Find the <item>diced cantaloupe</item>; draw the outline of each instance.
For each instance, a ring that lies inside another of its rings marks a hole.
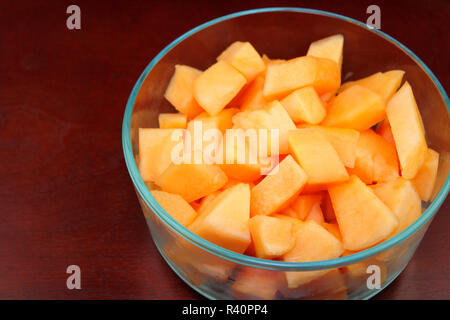
[[[305,220],[308,221],[313,221],[320,225],[322,225],[324,222],[324,217],[321,208],[320,203],[315,203],[317,204],[314,204],[310,212],[306,218]]]
[[[342,66],[344,38],[342,34],[337,34],[332,36],[331,36],[315,41],[311,43],[308,50],[307,55],[322,58],[326,58],[335,61],[340,67]]]
[[[267,148],[268,154],[271,154],[272,147],[273,143],[278,143],[279,147],[279,153],[282,154],[288,153],[288,131],[296,128],[295,125],[282,105],[277,101],[273,101],[261,109],[255,110],[248,110],[240,112],[234,115],[232,120],[235,128],[252,129],[260,130],[259,129],[265,130],[266,136],[268,137]],[[278,141],[272,141],[270,129],[278,130]],[[278,152],[274,153],[278,155]]]
[[[333,101],[331,105],[329,106],[326,118],[323,120],[322,125],[327,126],[350,128],[358,130],[366,130],[381,121],[385,118],[385,104],[380,95],[360,85],[354,85],[340,93]]]
[[[281,277],[282,273],[275,271],[258,268],[254,268],[245,266],[242,266],[236,275],[232,282],[231,289],[234,298],[239,299],[244,299],[271,300],[275,298],[278,288],[281,287],[284,282]]]
[[[164,129],[185,129],[187,125],[187,115],[182,113],[160,113],[158,117],[159,123],[159,128]]]
[[[279,257],[289,251],[295,243],[293,231],[293,223],[287,220],[269,216],[257,215],[249,220],[249,226],[255,250],[256,257],[267,259]]]
[[[393,137],[390,125],[388,120],[386,119],[379,123],[376,129],[376,133],[378,134],[391,144],[395,145],[394,137]]]
[[[348,181],[340,184],[331,186],[329,190],[330,197],[334,208],[338,224],[342,235],[344,248],[348,250],[361,250],[369,247],[387,238],[395,229],[398,225],[398,221],[390,209],[376,196],[372,190],[361,181],[358,177],[353,175]]]
[[[198,213],[179,195],[157,190],[152,190],[151,193],[158,203],[178,222],[182,225],[186,227],[194,220]]]
[[[424,163],[415,176],[412,181],[422,201],[430,201],[432,193],[436,180],[439,162],[439,153],[428,147],[428,151]]]
[[[316,130],[312,130],[308,128],[304,128],[291,132],[289,136],[289,145],[291,152],[305,171],[308,178],[308,185],[325,185],[344,181],[348,179],[348,174],[337,153],[330,143],[321,133]]]
[[[182,163],[180,164],[172,164],[157,178],[156,183],[164,191],[181,195],[186,201],[190,202],[201,198],[220,189],[227,181],[227,176],[218,166],[205,164],[188,164]]]
[[[313,221],[308,221],[299,223],[299,230],[295,233],[296,241],[294,247],[282,257],[284,261],[295,262],[308,262],[338,258],[344,251],[341,242],[324,228]],[[285,273],[289,288],[294,288],[318,278],[328,272],[328,270],[319,270],[317,271],[307,271],[301,272],[289,271]]]
[[[389,99],[390,99],[400,86],[404,73],[404,71],[400,70],[392,70],[385,73],[378,72],[372,75],[362,79],[348,82],[343,84],[339,91],[345,90],[354,85],[359,85],[367,88],[380,95],[386,104]]]
[[[253,80],[256,76],[265,70],[265,64],[263,60],[259,54],[253,46],[248,42],[236,41],[229,46],[226,50],[221,53],[217,59],[219,61],[226,61],[244,75],[249,82]]]
[[[384,183],[373,185],[371,187],[374,192],[391,210],[396,216],[399,223],[397,227],[391,235],[391,237],[401,232],[414,222],[421,214],[421,200],[411,181],[405,179],[401,177],[396,180]]]
[[[220,190],[213,192],[202,198],[201,199],[198,208],[196,209],[198,214],[201,215],[205,210],[210,202],[216,198],[221,192]]]
[[[350,172],[360,177],[361,180],[367,184],[370,184],[374,182],[384,182],[394,180],[399,177],[399,168],[396,150],[394,145],[390,143],[374,132],[373,130],[369,129],[360,133],[357,150],[357,155],[355,165],[353,169],[349,169]]]
[[[305,122],[311,124],[317,124],[321,122],[324,118],[326,114],[326,111],[319,97],[313,87],[309,86],[296,90],[280,101],[283,106],[286,110],[291,118],[295,123],[300,122]]]
[[[342,242],[342,236],[340,232],[338,224],[336,222],[332,223],[324,222],[322,224],[323,227],[338,239],[338,240]]]
[[[172,162],[172,157],[171,153],[175,146],[182,142],[182,138],[178,141],[174,139],[172,141],[172,135],[178,129],[139,128],[139,171],[143,180],[146,181],[155,181],[160,175]]]
[[[291,204],[282,211],[282,215],[283,214],[294,217],[301,220],[305,220],[307,218],[315,204],[319,204],[320,206],[323,197],[323,193],[317,193],[315,194],[302,194],[297,197]]]
[[[250,189],[248,184],[239,184],[231,188],[225,190],[208,204],[204,211],[189,227],[189,230],[201,237],[224,248],[240,253],[244,252],[250,244],[251,238],[248,223],[250,216]]]
[[[341,128],[318,126],[302,125],[297,128],[312,128],[319,131],[331,144],[338,154],[340,159],[346,168],[353,168],[355,163],[357,146],[359,138],[360,133],[356,130],[347,128]]]
[[[194,87],[194,96],[199,105],[212,116],[218,114],[239,92],[246,83],[247,81],[243,75],[227,62],[223,61],[219,61],[206,70],[195,80]]]
[[[202,121],[202,128],[204,133],[207,129],[214,128],[218,129],[225,134],[226,129],[232,128],[232,119],[233,115],[240,111],[239,109],[233,108],[226,108],[221,111],[217,114],[211,117],[207,112],[203,112],[194,118],[194,120]],[[187,126],[188,130],[192,130],[192,124],[191,126],[192,121],[191,120]]]
[[[200,70],[184,65],[175,65],[175,71],[165,92],[164,97],[180,112],[190,117],[193,117],[202,112],[203,110],[198,104],[194,97],[194,82],[202,72]]]
[[[425,138],[424,129],[420,113],[416,103],[412,89],[407,81],[392,98],[388,102],[386,110],[387,115],[391,128],[400,162],[402,176],[408,179],[412,179],[417,173],[424,163],[428,150]]]
[[[264,107],[267,103],[264,97],[263,92],[265,77],[261,75],[255,78],[248,86],[244,88],[241,94],[239,95],[234,103],[235,106],[240,108],[242,111],[247,110],[251,110],[260,109]]]
[[[264,97],[269,100],[282,98],[291,92],[297,89],[308,86],[313,86],[317,93],[320,95],[324,93],[338,89],[340,85],[341,78],[339,65],[334,61],[327,59],[305,56],[283,62],[275,63],[270,63],[267,67],[264,88]]]
[[[289,202],[294,199],[299,194],[306,182],[307,176],[303,170],[289,154],[286,158],[281,161],[277,167],[273,169],[273,173],[268,175],[252,189],[251,196],[251,212],[252,216],[259,215],[268,215],[278,211],[289,205]]]

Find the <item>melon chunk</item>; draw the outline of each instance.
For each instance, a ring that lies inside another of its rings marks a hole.
[[[238,94],[241,89],[247,82],[244,76],[238,71],[225,61],[220,61],[205,70],[195,81],[194,86],[194,96],[200,106],[212,116],[217,114]]]
[[[323,222],[322,225],[325,229],[333,235],[341,242],[342,242],[342,236],[340,232],[339,227],[337,223],[331,223]]]
[[[249,82],[253,80],[256,76],[265,70],[265,64],[263,60],[259,54],[251,44],[247,42],[236,41],[229,46],[225,51],[221,53],[217,59],[219,61],[226,61],[244,75]]]
[[[320,204],[323,196],[320,192],[316,194],[302,194],[297,197],[289,207],[285,208],[281,213],[302,220],[306,219],[310,213],[315,204]]]
[[[181,137],[179,141],[171,139],[172,135],[177,129],[173,129],[139,128],[139,169],[141,176],[144,181],[155,181],[159,176],[172,162],[171,153],[177,144],[182,143]]]
[[[357,155],[355,165],[353,169],[349,169],[350,172],[360,177],[363,182],[367,184],[371,184],[374,182],[384,182],[394,180],[399,177],[399,169],[397,155],[395,146],[388,142],[380,136],[376,134],[373,130],[369,129],[360,133],[357,150]]]
[[[335,212],[337,220],[342,236],[344,248],[348,250],[361,250],[369,247],[387,238],[398,226],[398,222],[395,216],[389,208],[376,196],[372,190],[361,181],[358,177],[353,175],[348,181],[341,184],[330,186],[329,193]]]
[[[366,130],[381,121],[385,118],[385,104],[382,98],[376,93],[360,85],[354,85],[340,93],[333,101],[329,107],[327,115],[322,123],[324,126],[328,126],[350,128],[358,130]]]
[[[376,129],[376,133],[378,134],[382,137],[387,141],[395,146],[395,144],[391,129],[391,127],[387,119],[385,119],[378,125]]]
[[[172,164],[157,178],[156,183],[164,191],[181,195],[186,201],[191,202],[201,198],[220,189],[226,183],[228,179],[225,173],[216,165],[200,164]]]
[[[237,273],[235,280],[232,285],[231,288],[234,293],[234,298],[248,300],[248,299],[267,300],[275,299],[278,288],[284,279],[281,279],[282,273],[275,271],[244,266]]]
[[[275,63],[270,63],[267,67],[264,88],[264,95],[267,100],[282,98],[291,92],[297,89],[308,86],[313,86],[317,93],[320,95],[324,93],[338,89],[340,85],[340,69],[338,64],[334,61],[327,59],[305,56],[283,62]]]
[[[264,259],[279,257],[289,251],[293,246],[295,242],[293,235],[293,223],[288,220],[267,216],[258,215],[250,219],[249,226],[255,250],[256,257]]]
[[[160,113],[158,117],[159,123],[159,128],[164,129],[185,129],[187,125],[187,115],[186,115],[182,113]]]
[[[273,101],[262,109],[254,110],[248,110],[240,112],[234,115],[232,120],[235,128],[252,129],[261,129],[265,130],[268,138],[267,147],[267,151],[271,154],[272,146],[272,142],[270,129],[274,129],[278,130],[278,141],[272,141],[278,143],[279,147],[279,153],[282,154],[288,153],[288,134],[289,130],[296,129],[295,125],[282,105],[277,101]],[[274,153],[278,155],[278,152]]]
[[[297,128],[311,128],[320,132],[331,144],[336,151],[338,155],[344,166],[349,168],[353,168],[355,163],[357,146],[359,138],[360,133],[356,130],[347,128],[341,128],[318,126],[302,125]]]
[[[394,139],[400,162],[402,176],[408,179],[413,179],[423,164],[425,160],[428,150],[425,138],[424,130],[421,117],[411,87],[407,81],[390,100],[387,105],[386,111]]]
[[[235,102],[235,106],[240,108],[242,111],[247,110],[251,110],[260,109],[264,107],[267,103],[264,97],[263,92],[265,77],[263,76],[258,76],[245,88],[243,90],[241,94],[237,98]]]
[[[338,258],[344,251],[341,242],[324,228],[313,221],[308,221],[299,223],[299,228],[295,235],[296,241],[294,247],[282,257],[284,261],[295,262],[308,262]],[[328,272],[328,270],[319,270],[317,271],[291,272],[286,272],[286,277],[289,288],[294,288],[318,278]]]
[[[306,129],[298,129],[289,135],[289,145],[291,152],[305,171],[308,177],[308,185],[324,185],[344,181],[348,179],[348,174],[337,153],[325,137],[316,130]]]
[[[186,227],[194,220],[197,215],[196,211],[179,195],[156,190],[152,190],[151,193],[158,203],[178,222],[182,225]]]
[[[239,184],[231,188],[225,190],[208,204],[202,213],[189,227],[189,230],[201,237],[224,248],[240,253],[244,252],[251,242],[251,238],[248,223],[250,216],[250,189],[248,184]]]
[[[289,205],[289,202],[295,198],[302,189],[306,182],[307,176],[303,170],[289,154],[285,159],[282,160],[276,168],[252,189],[251,196],[251,212],[252,216],[259,215],[268,215],[278,211]]]
[[[326,58],[335,61],[340,67],[342,66],[344,38],[342,34],[338,34],[331,36],[315,41],[311,43],[307,53],[308,56],[312,56],[322,58]]]
[[[190,117],[193,117],[202,112],[203,110],[198,104],[194,97],[194,83],[201,73],[201,71],[191,67],[183,65],[175,65],[175,71],[165,92],[164,97],[180,112]]]
[[[320,206],[320,202],[315,204],[314,204],[311,210],[305,220],[308,221],[313,221],[320,225],[322,225],[324,222],[324,217]]]
[[[396,216],[399,223],[397,227],[391,235],[391,237],[401,232],[414,222],[421,214],[421,199],[410,181],[401,177],[396,180],[390,182],[373,185],[371,187],[374,192],[391,210]]]
[[[326,111],[319,97],[315,91],[313,87],[309,86],[296,90],[280,101],[283,106],[286,110],[291,118],[295,122],[304,122],[312,124],[317,124],[321,122],[324,118],[326,114]]]
[[[421,200],[426,201],[430,200],[435,183],[437,175],[439,160],[439,153],[430,148],[429,147],[424,163],[415,176],[412,181],[417,191],[420,196]]]

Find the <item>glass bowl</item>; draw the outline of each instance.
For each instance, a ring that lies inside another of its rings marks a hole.
[[[176,39],[160,52],[145,69],[137,81],[129,97],[124,115],[122,135],[125,160],[154,242],[162,256],[177,275],[198,292],[210,299],[366,299],[373,296],[392,282],[404,269],[414,253],[450,188],[449,168],[450,162],[449,98],[435,76],[417,56],[399,42],[380,31],[372,30],[362,23],[340,15],[316,10],[293,8],[270,8],[239,12],[210,21],[193,29]],[[330,260],[300,263],[265,260],[232,252],[200,238],[176,222],[156,201],[140,176],[136,163],[138,151],[138,127],[158,127],[158,113],[163,112],[174,112],[172,107],[163,96],[176,64],[186,64],[203,70],[214,62],[219,53],[235,40],[251,42],[260,53],[264,53],[273,58],[291,58],[304,55],[312,41],[338,33],[344,34],[345,39],[342,75],[343,81],[361,78],[376,72],[397,69],[406,70],[406,79],[412,85],[423,119],[429,146],[441,154],[437,180],[431,203],[423,203],[424,211],[420,218],[398,235],[380,244],[355,254]],[[316,279],[296,288],[288,288],[285,278],[285,272],[316,273]]]

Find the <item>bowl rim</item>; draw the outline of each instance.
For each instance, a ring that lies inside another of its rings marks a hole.
[[[262,259],[234,252],[214,244],[198,236],[180,224],[163,209],[151,194],[140,175],[132,153],[130,132],[131,128],[131,116],[137,94],[147,75],[166,53],[178,44],[195,33],[215,24],[238,17],[260,13],[281,12],[289,12],[321,15],[338,19],[354,24],[374,33],[395,45],[412,59],[429,76],[441,95],[443,100],[447,107],[447,112],[450,112],[450,101],[444,89],[432,71],[408,48],[392,37],[379,30],[371,28],[362,22],[345,16],[325,11],[305,8],[285,7],[273,7],[240,11],[210,20],[188,31],[174,40],[156,55],[146,67],[134,85],[127,102],[122,125],[122,144],[126,165],[135,188],[145,204],[174,232],[187,241],[213,255],[232,262],[252,267],[281,271],[306,271],[328,269],[356,263],[365,260],[391,248],[410,237],[429,221],[439,209],[446,197],[450,189],[450,172],[435,199],[414,223],[397,235],[377,245],[350,255],[333,259],[310,262],[288,262]]]

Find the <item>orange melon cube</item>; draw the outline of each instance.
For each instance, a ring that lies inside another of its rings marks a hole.
[[[286,97],[280,101],[283,106],[286,110],[289,115],[294,122],[304,122],[312,124],[317,124],[321,122],[324,118],[326,114],[326,111],[319,97],[313,87],[309,86],[297,90],[293,92]]]
[[[315,204],[320,204],[324,194],[318,193],[316,194],[302,194],[297,197],[289,207],[285,208],[282,212],[283,214],[294,217],[301,220],[305,220],[310,213]]]
[[[240,253],[244,253],[251,241],[248,223],[250,216],[250,187],[246,184],[239,184],[231,188],[225,190],[212,201],[208,205],[202,213],[189,227],[190,231],[207,240],[226,249]]]
[[[217,59],[217,61],[226,61],[244,75],[248,82],[253,80],[258,74],[262,73],[265,69],[265,64],[263,60],[259,54],[253,46],[248,42],[236,41],[229,46],[225,51],[221,53]]]
[[[274,129],[278,130],[278,141],[272,141],[278,143],[279,147],[279,152],[275,152],[274,154],[283,154],[288,153],[288,136],[289,130],[296,129],[295,125],[282,105],[277,101],[273,101],[262,109],[254,110],[248,110],[240,112],[234,115],[232,120],[235,128],[252,129],[265,129],[268,137],[267,148],[271,155],[272,145],[270,129]]]
[[[276,271],[255,268],[243,266],[236,275],[230,289],[234,292],[234,298],[239,299],[245,299],[270,300],[274,299],[279,286],[284,283],[282,278],[279,277],[283,274]]]
[[[342,242],[342,236],[340,232],[339,227],[337,223],[331,223],[323,222],[322,225],[324,228],[334,236],[341,242]]]
[[[290,201],[294,199],[301,191],[307,180],[307,176],[303,170],[289,154],[285,159],[282,160],[276,168],[252,189],[251,196],[251,212],[252,216],[259,215],[267,215],[279,211],[289,205]]]
[[[280,219],[275,217],[258,215],[249,220],[249,226],[255,250],[256,257],[267,259],[279,257],[289,251],[293,246],[295,242],[293,235],[293,223],[285,219]]]
[[[193,135],[193,121],[201,121],[202,125],[203,133],[207,130],[212,128],[220,130],[223,133],[225,133],[226,129],[231,129],[233,124],[232,123],[232,119],[233,115],[240,111],[236,108],[227,108],[220,111],[217,115],[211,116],[206,112],[201,113],[188,123],[187,128]]]
[[[308,185],[324,185],[344,181],[350,178],[336,151],[325,137],[316,130],[306,129],[298,129],[289,135],[289,145],[291,152],[305,171],[308,178]]]
[[[172,164],[157,178],[156,183],[164,191],[181,195],[186,201],[190,202],[199,199],[220,189],[226,183],[228,179],[225,173],[216,165],[200,164]]]
[[[202,112],[203,110],[198,104],[194,97],[194,83],[201,73],[201,71],[191,67],[183,65],[175,65],[175,71],[165,92],[164,97],[180,112],[187,115],[189,117],[193,117]]]
[[[159,128],[164,129],[185,129],[187,125],[187,116],[186,114],[178,113],[160,113],[158,117],[159,123]]]
[[[425,138],[424,130],[421,117],[411,87],[407,81],[392,98],[388,102],[386,110],[387,115],[391,128],[400,162],[402,176],[408,179],[412,179],[417,173],[424,163],[428,150]]]
[[[202,198],[201,199],[198,208],[196,209],[198,214],[201,215],[203,211],[204,212],[208,205],[210,203],[222,192],[218,190]]]
[[[199,105],[212,116],[218,114],[239,92],[246,83],[247,81],[243,75],[228,63],[224,61],[219,61],[203,72],[194,82],[194,96]]]
[[[391,210],[396,216],[398,221],[398,225],[391,235],[391,237],[401,232],[414,222],[421,214],[421,199],[410,181],[400,177],[396,180],[384,183],[373,185],[371,187],[374,192]]]
[[[378,134],[391,144],[395,145],[394,139],[392,134],[391,127],[387,119],[386,119],[379,123],[376,129],[376,133]]]
[[[317,58],[309,56],[305,56],[283,62],[275,63],[270,63],[267,67],[264,88],[264,95],[267,100],[282,98],[291,92],[297,89],[308,86],[313,86],[317,93],[320,95],[324,93],[338,89],[340,86],[340,69],[338,64],[334,61],[327,59]]]
[[[336,151],[338,155],[344,166],[349,168],[353,168],[355,163],[356,157],[356,152],[360,133],[356,130],[347,128],[341,128],[318,126],[302,125],[297,128],[309,128],[317,130],[328,140]]]
[[[264,97],[263,92],[264,84],[265,80],[264,76],[258,76],[245,88],[243,89],[242,94],[240,94],[234,104],[242,110],[242,111],[247,110],[251,110],[260,109],[264,107],[267,103]]]
[[[151,193],[155,199],[161,206],[165,210],[178,222],[182,225],[186,227],[196,218],[197,212],[179,195],[156,190],[152,190]]]
[[[322,125],[326,126],[350,128],[357,130],[366,130],[381,121],[385,118],[385,104],[382,98],[376,93],[360,85],[354,85],[338,94],[329,107],[326,118],[323,120]]]
[[[415,187],[422,201],[430,201],[432,193],[436,180],[439,162],[439,153],[430,148],[429,148],[423,165],[413,179],[411,180]]]
[[[160,175],[172,163],[171,152],[178,144],[183,142],[180,137],[180,141],[170,139],[177,129],[173,129],[139,128],[139,171],[143,180],[146,181],[155,181]]]
[[[283,256],[283,261],[296,262],[308,262],[338,258],[344,251],[342,244],[339,240],[324,228],[313,221],[307,221],[299,223],[299,228],[295,235],[296,241],[293,248]],[[325,274],[330,270],[319,270],[317,271],[309,271],[299,272],[291,271],[285,273],[289,288],[294,288],[318,278]]]
[[[314,204],[311,210],[305,220],[306,221],[313,221],[320,225],[321,225],[325,222],[324,218],[323,213],[320,206],[320,202],[315,204]]]
[[[335,212],[340,231],[342,235],[344,249],[355,251],[365,249],[387,238],[398,226],[398,222],[395,216],[392,212],[374,193],[371,189],[367,186],[357,177],[353,175],[348,181],[340,184],[329,187],[329,193]]]
[[[307,54],[308,56],[312,56],[320,58],[326,58],[335,61],[340,67],[342,66],[344,38],[342,34],[338,34],[331,36],[312,42],[309,47]]]

